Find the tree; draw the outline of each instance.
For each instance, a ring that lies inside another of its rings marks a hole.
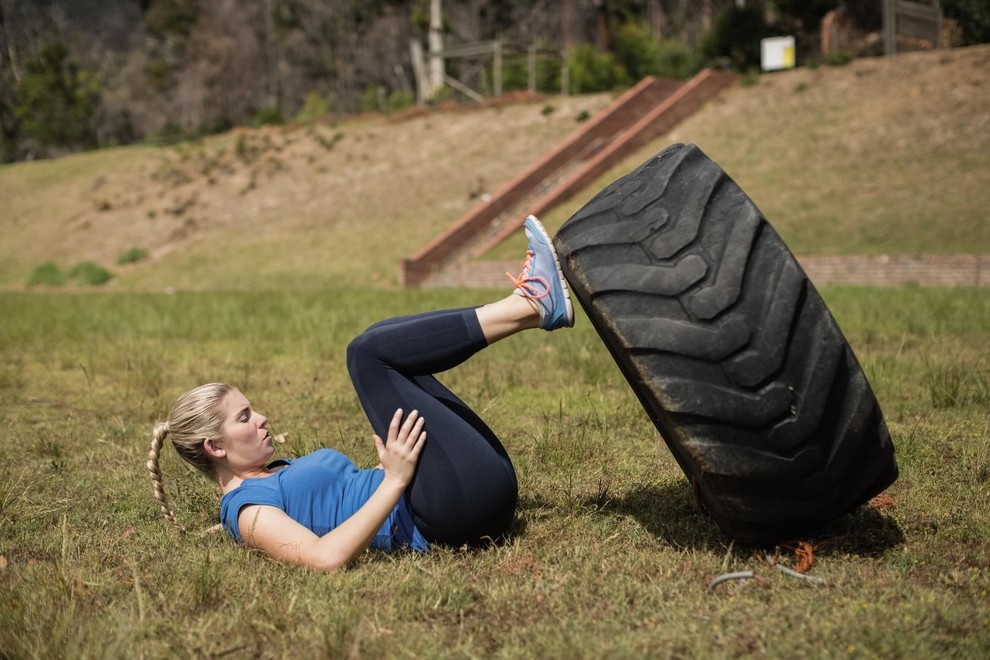
[[[984,43],[990,43],[990,0],[941,0],[940,4],[945,16],[959,21],[962,32],[963,45],[969,45]]]
[[[710,60],[722,58],[728,59],[734,69],[743,71],[760,66],[760,40],[770,34],[770,30],[765,21],[763,11],[755,6],[737,7],[733,6],[724,10],[716,17],[712,30],[706,36],[702,45],[703,55]]]
[[[68,48],[62,40],[53,40],[44,47],[36,58],[27,63],[25,73],[15,89],[14,117],[22,137],[32,141],[44,150],[51,148],[93,148],[97,146],[96,126],[100,99],[100,87],[97,75],[83,69],[70,57]]]

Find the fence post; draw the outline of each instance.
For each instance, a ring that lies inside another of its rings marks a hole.
[[[568,52],[566,48],[561,53],[562,62],[561,69],[561,95],[568,96],[570,92],[569,87],[569,75]]]
[[[936,31],[936,38],[934,46],[935,49],[940,49],[944,47],[943,38],[943,15],[941,9],[941,2],[936,0],[935,7],[938,12],[937,16]]]
[[[530,44],[528,52],[528,92],[532,94],[536,92],[536,44],[534,42]]]
[[[883,5],[883,24],[884,54],[889,56],[896,53],[896,0],[884,0]]]
[[[416,85],[416,100],[418,105],[422,105],[426,102],[428,95],[427,84],[427,75],[425,66],[422,46],[416,38],[410,39],[410,49],[411,59]]]
[[[502,44],[500,40],[493,41],[493,67],[494,95],[496,98],[502,96]]]

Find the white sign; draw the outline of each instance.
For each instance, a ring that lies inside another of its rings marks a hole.
[[[793,36],[766,38],[761,40],[761,66],[763,71],[774,71],[795,68],[795,40]]]

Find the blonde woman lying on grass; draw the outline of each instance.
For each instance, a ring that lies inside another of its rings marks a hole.
[[[324,570],[340,569],[370,547],[388,551],[403,548],[424,551],[432,544],[473,545],[503,536],[511,526],[519,493],[512,464],[499,439],[475,413],[432,375],[456,366],[490,344],[529,328],[551,330],[574,325],[572,304],[549,235],[532,215],[525,224],[530,249],[512,295],[482,307],[435,311],[383,321],[372,326],[347,346],[347,366],[355,389],[374,431],[374,440],[381,463],[377,468],[362,471],[336,450],[323,449],[296,459],[273,459],[274,447],[267,421],[236,388],[214,382],[180,395],[166,421],[155,427],[148,462],[155,495],[167,520],[178,525],[164,492],[158,457],[167,436],[180,455],[221,487],[221,523],[231,537],[281,560]]]

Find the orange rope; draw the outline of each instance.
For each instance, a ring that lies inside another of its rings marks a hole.
[[[797,543],[786,547],[795,554],[797,561],[797,565],[793,568],[796,572],[805,573],[811,568],[814,562],[814,553],[815,547],[807,542],[795,542]]]
[[[894,506],[896,502],[895,498],[886,493],[880,493],[871,499],[868,504],[868,507],[878,511]]]

